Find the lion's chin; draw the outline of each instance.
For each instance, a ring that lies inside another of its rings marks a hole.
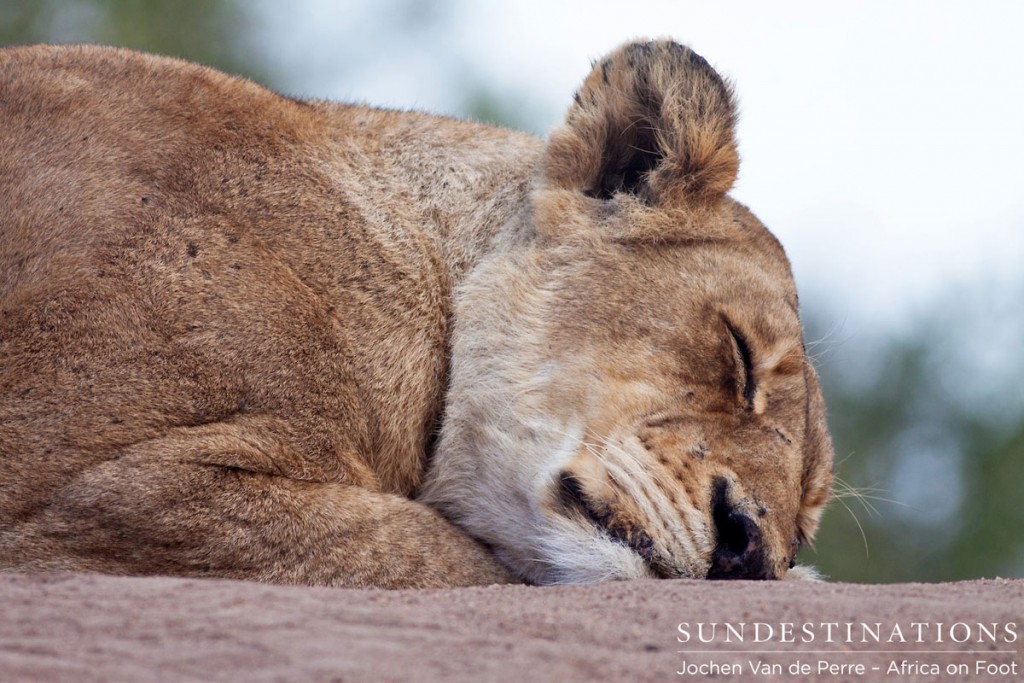
[[[549,520],[544,529],[537,529],[525,543],[495,544],[495,551],[500,561],[529,582],[538,585],[590,584],[624,580],[654,578],[660,577],[647,561],[627,546],[608,537],[577,526],[568,520]],[[702,573],[690,578],[704,578]]]
[[[804,581],[819,582],[824,581],[825,577],[814,567],[807,565],[798,565],[788,570],[784,578],[787,581]]]

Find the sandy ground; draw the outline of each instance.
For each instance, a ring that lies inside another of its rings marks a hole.
[[[1021,681],[1024,649],[1024,580],[996,580],[946,584],[878,585],[726,582],[650,581],[549,588],[505,586],[452,590],[391,592],[273,586],[231,581],[65,575],[0,575],[0,681],[491,681],[685,681],[689,680],[952,681]],[[861,643],[825,642],[821,622],[885,624],[929,623],[933,632],[923,643]],[[696,641],[699,622],[766,623],[777,631],[766,643],[723,643],[720,631],[714,644],[679,643],[681,622]],[[999,642],[936,643],[934,623],[965,622],[977,636],[976,623],[1011,624],[1017,640],[1005,644],[1006,631],[999,632]],[[887,673],[891,661],[970,665],[969,676]],[[811,624],[818,634],[816,643],[780,643],[780,623]],[[742,664],[740,675],[678,674],[685,665],[709,665]],[[1016,666],[1016,675],[978,673],[974,667],[979,660]],[[835,665],[864,664],[865,674],[817,672],[819,660]],[[765,675],[750,672],[750,661],[782,664],[783,674]],[[797,662],[813,666],[811,675],[793,675],[787,670]],[[916,654],[907,650],[954,650],[954,654]],[[783,650],[774,654],[738,654],[740,650]]]

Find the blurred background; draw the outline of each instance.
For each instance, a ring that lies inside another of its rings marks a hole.
[[[808,344],[823,377],[837,453],[838,495],[826,514],[816,547],[802,557],[836,580],[877,582],[946,580],[1024,575],[1024,133],[1020,113],[1024,107],[1024,4],[1012,2],[606,2],[546,2],[258,0],[0,0],[0,43],[98,42],[183,57],[251,78],[289,95],[421,109],[505,125],[542,135],[558,122],[593,60],[632,36],[670,36],[689,44],[735,83],[740,100],[741,177],[734,192],[780,237],[790,255],[801,294]]]

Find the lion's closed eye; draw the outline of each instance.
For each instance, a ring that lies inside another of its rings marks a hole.
[[[750,344],[745,336],[727,315],[723,314],[722,318],[731,341],[735,371],[735,377],[736,395],[746,410],[754,410],[758,387],[757,379],[754,372],[754,361]]]

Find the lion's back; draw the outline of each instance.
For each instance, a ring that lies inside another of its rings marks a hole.
[[[214,196],[208,186],[212,164],[219,162],[241,180],[276,152],[280,154],[308,128],[308,113],[288,111],[302,107],[255,85],[194,64],[122,50],[87,46],[35,46],[0,51],[0,145],[6,150],[0,165],[0,224],[6,248],[0,252],[0,294],[47,277],[58,257],[82,256],[122,231],[127,223],[143,224],[154,214],[194,215],[203,212],[204,197]]]
[[[379,140],[389,134],[411,144],[392,148],[429,159],[443,146],[437,136],[473,138],[454,122],[417,115],[289,100],[244,80],[189,63],[110,48],[42,46],[0,50],[0,301],[0,521],[26,513],[86,466],[113,457],[127,446],[176,430],[219,421],[266,420],[316,475],[406,493],[419,481],[422,450],[440,406],[444,364],[446,275],[437,269],[445,256],[436,240],[421,229],[439,211],[408,195],[418,190]],[[410,134],[436,139],[420,150]],[[391,461],[354,462],[357,453]],[[379,421],[398,404],[406,410]]]

